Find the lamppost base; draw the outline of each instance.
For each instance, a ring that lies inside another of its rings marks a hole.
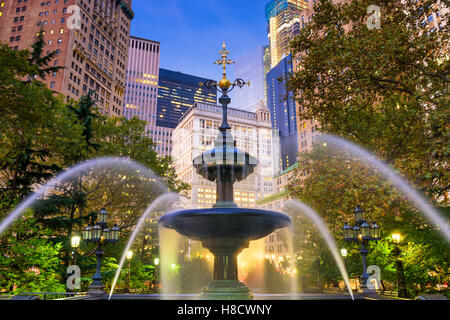
[[[104,285],[101,283],[97,283],[93,282],[90,286],[87,292],[87,295],[94,296],[100,296],[106,294],[105,290],[104,289]]]

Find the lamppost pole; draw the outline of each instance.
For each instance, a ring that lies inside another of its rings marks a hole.
[[[368,291],[367,281],[369,278],[367,271],[367,260],[368,250],[366,246],[370,241],[377,241],[381,239],[381,229],[374,220],[370,226],[367,222],[364,217],[364,210],[358,205],[354,211],[355,221],[355,225],[353,228],[346,222],[343,228],[344,234],[344,240],[350,242],[357,242],[361,244],[359,251],[362,258],[363,272],[361,276],[361,283],[360,287],[363,293],[367,293],[371,294],[374,293],[372,290]]]
[[[89,288],[88,294],[95,295],[103,294],[104,293],[103,288],[104,290],[104,286],[102,282],[101,269],[101,260],[104,255],[104,251],[102,248],[102,244],[99,243],[96,249],[94,254],[96,255],[97,259],[96,271],[92,279],[93,280]]]
[[[348,273],[347,267],[347,263],[346,260],[348,252],[347,251],[345,248],[342,248],[341,251],[341,255],[343,258],[344,266]],[[344,282],[344,290],[348,289],[346,288],[346,284]]]
[[[369,277],[369,276],[367,273],[367,264],[366,259],[368,252],[368,251],[365,246],[364,243],[362,243],[359,252],[362,257],[363,271],[361,278],[361,287],[363,290],[367,289],[367,281]]]

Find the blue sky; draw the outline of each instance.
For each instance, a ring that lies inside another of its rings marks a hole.
[[[132,6],[135,16],[131,24],[131,35],[161,42],[161,50],[160,67],[208,78],[219,80],[221,76],[221,69],[212,63],[218,59],[222,44],[225,40],[232,59],[236,59],[244,53],[257,47],[268,43],[266,22],[264,14],[265,0],[132,0]],[[231,67],[230,74],[230,81],[233,76],[233,71]]]

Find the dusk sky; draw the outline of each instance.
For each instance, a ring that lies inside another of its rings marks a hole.
[[[267,26],[264,13],[265,0],[146,0],[133,0],[132,5],[135,16],[131,24],[131,35],[161,42],[161,54],[160,67],[172,70],[217,80],[221,77],[221,69],[212,63],[218,59],[222,44],[225,40],[232,59],[234,60],[246,52],[268,43],[267,32]],[[233,80],[233,71],[231,67],[229,80]]]

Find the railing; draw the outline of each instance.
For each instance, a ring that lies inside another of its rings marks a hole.
[[[394,297],[398,297],[398,291],[389,291],[377,290],[377,293],[384,296]]]
[[[22,292],[18,295],[21,296],[38,296],[43,300],[56,300],[74,297],[83,296],[86,294],[82,292]]]

